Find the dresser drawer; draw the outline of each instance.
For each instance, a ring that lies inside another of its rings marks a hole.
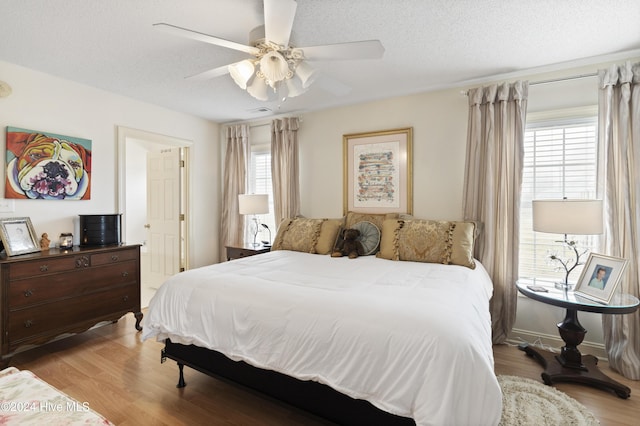
[[[9,314],[8,325],[8,334],[9,350],[13,350],[20,345],[26,344],[32,341],[40,341],[44,338],[51,338],[61,334],[73,324],[79,327],[85,324],[87,328],[103,319],[110,318],[119,313],[123,314],[133,310],[137,311],[140,301],[139,287],[135,285],[127,285],[121,287],[113,288],[108,291],[99,292],[70,299],[63,299],[46,305],[46,309],[40,306],[13,311]]]
[[[138,278],[138,263],[134,260],[126,261],[104,266],[78,270],[68,273],[51,274],[28,279],[13,280],[9,281],[9,290],[8,294],[9,308],[11,310],[29,305],[47,302],[62,298],[68,298],[103,290],[110,287],[136,282]]]
[[[96,266],[114,263],[129,260],[136,260],[138,257],[138,249],[129,249],[125,250],[120,250],[111,252],[96,254],[91,255],[91,265]]]
[[[80,255],[76,256],[68,256],[57,258],[49,258],[33,261],[17,262],[9,265],[9,275],[10,279],[29,277],[42,275],[52,273],[69,271],[81,268],[84,264],[89,262],[89,257],[84,255]]]

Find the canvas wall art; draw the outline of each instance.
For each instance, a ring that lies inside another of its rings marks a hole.
[[[46,132],[29,130],[13,127],[7,127],[6,138],[6,171],[5,198],[18,199],[75,200],[90,200],[91,174],[91,140]]]

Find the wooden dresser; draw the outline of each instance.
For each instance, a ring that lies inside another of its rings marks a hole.
[[[1,363],[5,365],[17,350],[44,343],[62,334],[82,332],[103,321],[116,321],[128,312],[134,312],[136,319],[135,329],[141,330],[140,283],[140,245],[116,245],[101,247],[75,247],[70,250],[52,249],[48,251],[11,257],[0,256],[0,287]]]

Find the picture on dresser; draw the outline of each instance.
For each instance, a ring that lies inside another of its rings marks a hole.
[[[40,247],[33,227],[29,217],[20,217],[18,218],[0,218],[0,237],[7,256],[11,256],[40,251]]]
[[[90,200],[91,168],[91,140],[46,132],[17,128],[8,126],[6,134],[6,171],[5,198],[16,199],[80,200]]]

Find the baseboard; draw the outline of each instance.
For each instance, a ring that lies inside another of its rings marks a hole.
[[[560,337],[556,335],[541,333],[534,333],[530,331],[513,328],[507,341],[510,344],[518,345],[523,342],[527,342],[535,346],[541,347],[545,349],[559,352],[564,343]],[[607,360],[608,358],[604,345],[599,343],[584,341],[579,345],[579,349],[582,354],[588,354],[593,355],[602,360]]]

